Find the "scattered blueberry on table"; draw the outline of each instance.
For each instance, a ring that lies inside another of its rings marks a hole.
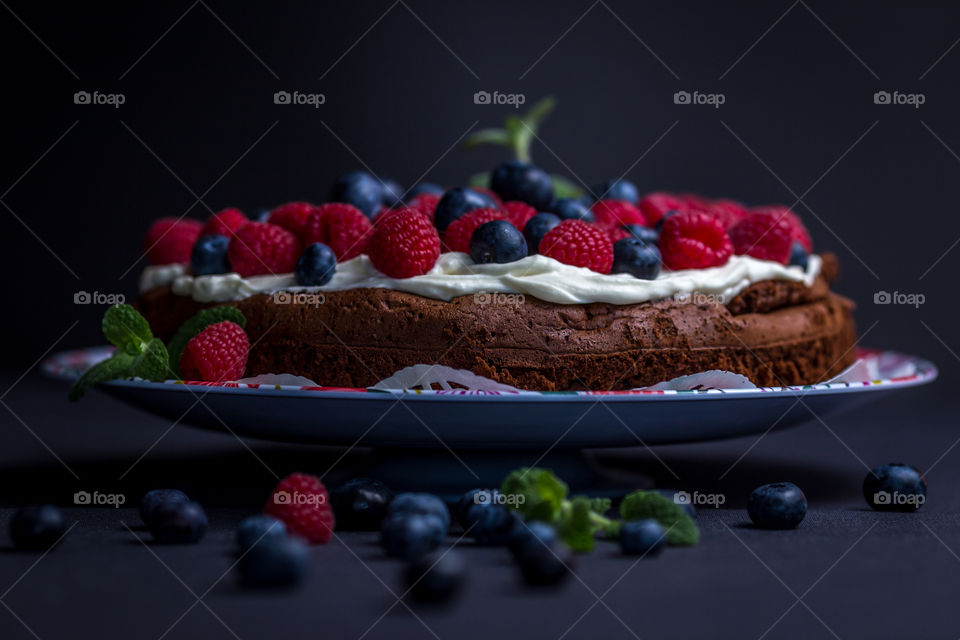
[[[757,527],[768,529],[795,529],[805,517],[807,510],[807,500],[801,489],[791,482],[778,482],[757,487],[751,494],[748,500],[748,512],[751,519]]]
[[[244,519],[239,525],[236,532],[237,542],[240,551],[245,552],[254,545],[280,538],[285,538],[287,534],[286,526],[283,522],[271,516],[263,514],[258,514]]]
[[[542,586],[557,585],[563,582],[568,576],[575,562],[575,558],[571,549],[559,540],[552,543],[523,545],[522,550],[516,557],[523,579],[528,584],[534,586]]]
[[[238,570],[242,585],[253,587],[283,587],[295,585],[301,581],[306,573],[308,556],[307,546],[299,538],[283,536],[270,536],[262,539],[250,548],[241,558],[238,564]]]
[[[917,468],[903,463],[892,463],[874,467],[863,480],[863,496],[873,509],[880,511],[891,511],[910,512],[918,510],[925,503],[927,488],[926,480]]]
[[[439,550],[424,555],[408,565],[405,574],[406,584],[413,599],[422,602],[431,602],[435,603],[449,601],[458,595],[462,588],[465,581],[464,559],[454,550]]]
[[[190,544],[198,542],[206,533],[208,526],[207,517],[202,507],[196,502],[188,501],[186,502],[166,502],[156,507],[151,517],[151,522],[148,527],[156,542],[164,544]]]
[[[412,513],[395,513],[386,517],[382,524],[381,533],[381,543],[389,557],[400,557],[410,560],[414,560],[437,548],[447,535],[447,528],[437,516],[432,514]]]
[[[388,507],[394,496],[393,492],[382,482],[368,478],[358,478],[330,491],[330,497],[338,529],[352,531],[375,531],[379,529],[386,514]]]
[[[507,544],[518,524],[519,518],[516,511],[499,504],[490,506],[475,504],[468,509],[465,518],[469,534],[479,546],[499,546]]]
[[[469,523],[467,519],[467,511],[474,505],[491,506],[498,503],[499,491],[496,489],[479,488],[466,491],[454,505],[453,512],[454,517],[459,524],[465,529],[469,527]]]
[[[161,506],[167,506],[189,502],[190,500],[186,493],[176,489],[154,489],[145,494],[140,503],[139,514],[142,521],[149,529],[155,521],[155,515]]]
[[[650,556],[658,554],[666,543],[666,538],[664,530],[656,520],[650,519],[625,522],[621,529],[619,542],[622,550],[625,554]]]
[[[443,500],[434,495],[426,493],[402,493],[395,496],[388,506],[386,516],[405,515],[432,515],[441,521],[445,532],[449,528],[451,520],[449,510]]]
[[[544,523],[536,521],[528,523],[520,521],[510,536],[508,547],[516,560],[526,552],[527,545],[541,545],[554,546],[559,539],[554,527]]]
[[[49,548],[61,538],[66,530],[66,523],[63,513],[58,507],[51,505],[40,505],[23,507],[15,512],[10,524],[10,534],[15,547],[19,549],[36,550],[44,550]]]

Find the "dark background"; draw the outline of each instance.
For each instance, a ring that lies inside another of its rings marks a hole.
[[[8,3],[0,8],[0,52],[3,62],[3,150],[0,159],[0,269],[6,274],[0,463],[0,503],[6,507],[39,500],[69,505],[73,490],[122,490],[133,504],[145,489],[180,485],[206,506],[213,528],[199,547],[144,548],[120,522],[137,523],[135,509],[66,509],[76,529],[44,560],[0,548],[0,635],[6,638],[115,637],[276,637],[277,633],[359,638],[394,601],[399,564],[384,559],[372,536],[348,535],[313,553],[308,584],[291,597],[241,593],[229,571],[231,530],[243,515],[258,510],[278,474],[326,468],[339,451],[247,441],[177,426],[93,394],[80,405],[68,406],[63,385],[41,379],[32,365],[47,351],[100,343],[100,307],[73,304],[77,290],[135,295],[143,233],[153,218],[184,214],[201,219],[226,205],[255,210],[295,199],[323,200],[334,177],[365,165],[380,176],[455,184],[505,158],[498,148],[466,152],[451,146],[472,127],[496,126],[513,109],[473,103],[476,90],[523,93],[528,104],[549,93],[560,101],[532,151],[543,168],[591,183],[625,174],[643,191],[665,189],[796,206],[820,251],[836,251],[844,271],[837,289],[855,300],[864,344],[928,356],[942,369],[939,382],[790,432],[726,442],[617,452],[618,464],[654,485],[728,494],[725,509],[701,512],[702,543],[631,568],[610,546],[580,561],[578,577],[558,595],[523,592],[501,550],[466,549],[472,574],[466,597],[450,612],[421,612],[425,626],[399,605],[365,637],[558,637],[603,594],[606,605],[595,605],[566,637],[758,637],[803,595],[766,637],[956,637],[960,505],[955,406],[949,389],[958,381],[955,284],[960,230],[954,185],[960,172],[956,76],[960,65],[960,10],[953,3],[809,2],[475,2],[203,3]],[[918,515],[879,514],[866,510],[859,488],[867,467],[899,458],[927,470],[931,500]],[[803,486],[812,508],[799,531],[772,534],[747,527],[744,501],[753,485],[785,478]],[[277,90],[325,94],[321,108],[273,104]],[[677,90],[725,94],[721,108],[673,104]],[[121,108],[73,104],[76,90],[124,94]],[[877,90],[924,94],[922,107],[873,104]],[[875,291],[924,294],[922,307],[873,304]],[[357,474],[364,464],[350,455],[328,482]],[[188,588],[209,602],[178,618],[194,601]]]
[[[135,294],[141,262],[141,241],[149,221],[161,216],[204,217],[228,205],[250,212],[294,199],[323,200],[334,177],[363,166],[408,185],[429,170],[428,180],[454,185],[506,157],[504,148],[445,152],[471,127],[497,126],[512,107],[473,104],[476,90],[524,93],[528,104],[550,93],[560,102],[534,146],[534,159],[549,170],[591,183],[625,174],[643,190],[689,190],[756,203],[796,203],[820,250],[838,252],[844,272],[838,288],[859,303],[858,320],[870,344],[937,357],[945,351],[933,332],[956,350],[951,320],[954,276],[960,253],[952,251],[921,280],[920,276],[960,238],[954,184],[960,174],[957,75],[957,9],[948,3],[635,3],[411,2],[156,3],[11,3],[10,10],[0,12],[0,45],[5,62],[4,145],[0,168],[2,256],[9,302],[4,358],[13,366],[27,366],[79,318],[61,346],[96,344],[101,308],[75,306],[72,295],[79,290]],[[274,91],[323,92],[327,102],[319,108],[273,104]],[[924,293],[923,308],[872,305],[877,290]],[[724,93],[721,108],[673,104],[676,90]],[[873,104],[873,93],[882,90],[925,94],[922,107]],[[73,104],[75,90],[124,94],[122,107]],[[955,379],[954,357],[938,357],[946,380]]]

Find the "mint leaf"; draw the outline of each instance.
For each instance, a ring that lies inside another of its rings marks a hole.
[[[556,99],[552,96],[546,96],[534,104],[526,113],[523,117],[523,121],[536,133],[540,125],[553,110],[556,105]]]
[[[469,187],[474,187],[489,188],[490,182],[490,172],[483,172],[481,173],[475,174],[470,177],[467,183]]]
[[[246,318],[237,308],[225,306],[219,306],[201,310],[185,322],[177,331],[167,346],[169,368],[173,374],[179,377],[178,365],[181,354],[190,340],[209,326],[224,321],[231,321],[242,327],[246,327]]]
[[[463,143],[464,149],[471,149],[481,145],[490,144],[509,147],[511,146],[510,137],[506,130],[498,128],[490,128],[477,131],[466,137]]]
[[[102,329],[106,338],[120,350],[132,355],[139,354],[153,337],[147,320],[129,304],[118,304],[107,309],[102,322]]]
[[[566,197],[571,198],[577,198],[583,195],[584,191],[570,180],[555,174],[550,175],[556,198]]]
[[[534,468],[521,468],[510,473],[504,481],[500,491],[503,495],[515,497],[511,505],[516,509],[529,521],[554,522],[560,515],[568,490],[567,486],[549,470]],[[523,496],[522,500],[517,497]]]
[[[68,396],[70,401],[78,401],[89,388],[98,383],[127,376],[134,359],[133,355],[118,350],[113,356],[95,365],[86,371],[77,381],[71,389]]]
[[[160,338],[154,338],[147,345],[142,354],[136,356],[130,367],[130,375],[153,381],[161,381],[167,378],[169,370],[169,358],[167,350]]]
[[[572,550],[580,552],[590,552],[595,546],[594,529],[591,519],[591,502],[588,498],[580,496],[572,499],[567,513],[561,519],[557,528],[561,538]]]
[[[626,496],[620,506],[621,517],[625,520],[635,520],[649,518],[657,520],[666,531],[666,539],[669,544],[680,545],[695,545],[699,540],[699,530],[694,520],[683,511],[681,507],[666,497],[652,492],[638,491]]]

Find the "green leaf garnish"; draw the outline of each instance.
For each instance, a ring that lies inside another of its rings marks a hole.
[[[153,338],[146,346],[143,352],[135,357],[130,369],[130,375],[149,380],[162,380],[166,378],[169,372],[169,358],[167,350],[160,338]]]
[[[117,348],[131,355],[135,355],[141,352],[153,337],[146,319],[129,304],[120,304],[109,307],[103,316],[102,327],[103,333],[110,343],[114,344]]]
[[[169,371],[169,357],[161,340],[153,336],[146,319],[130,305],[123,304],[109,307],[104,315],[102,326],[104,334],[117,348],[111,357],[93,366],[82,375],[70,390],[68,397],[71,401],[79,400],[89,388],[98,383],[120,378],[139,377],[147,380],[156,381],[165,379]]]
[[[569,512],[558,524],[558,534],[573,550],[581,552],[591,551],[595,545],[593,524],[591,518],[591,505],[589,499],[581,496],[573,499],[570,503]]]
[[[564,197],[571,198],[578,198],[584,194],[584,190],[579,187],[571,181],[561,176],[554,174],[550,176],[554,189],[555,198],[560,198]]]
[[[479,130],[466,137],[463,143],[465,149],[469,149],[488,144],[502,146],[512,149],[517,160],[527,162],[531,161],[530,148],[543,121],[552,111],[556,105],[556,100],[551,96],[547,96],[536,103],[523,115],[510,115],[505,120],[503,128],[491,128]]]
[[[669,544],[680,545],[693,545],[698,543],[700,534],[699,530],[694,520],[684,512],[682,508],[666,497],[657,493],[642,491],[637,491],[626,496],[620,506],[620,512],[623,520],[635,520],[649,518],[656,519],[666,531],[666,539]]]
[[[246,324],[246,318],[237,308],[225,306],[218,306],[201,310],[185,322],[177,331],[167,346],[168,358],[170,370],[179,378],[178,364],[180,357],[188,342],[210,325],[225,321],[231,321],[245,328]]]
[[[136,356],[118,350],[114,355],[98,363],[86,371],[77,381],[71,389],[68,396],[69,401],[78,401],[90,387],[98,383],[120,378],[126,377],[129,370]]]

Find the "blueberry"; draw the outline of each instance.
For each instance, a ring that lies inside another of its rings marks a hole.
[[[545,234],[561,222],[561,219],[556,215],[552,213],[538,213],[527,221],[523,231],[528,249],[528,255],[533,255],[537,253],[540,242]]]
[[[434,515],[410,513],[388,515],[383,521],[381,529],[381,543],[389,557],[402,557],[408,560],[413,560],[437,548],[446,537],[447,529],[439,518]]]
[[[551,178],[547,173],[531,164],[513,160],[498,165],[492,172],[490,183],[492,189],[503,201],[522,201],[532,206],[538,210],[548,210],[554,198],[554,191]]]
[[[584,194],[574,199],[588,209],[596,202],[596,198],[592,194],[588,193],[584,193]]]
[[[305,248],[295,266],[294,273],[297,284],[304,286],[320,286],[328,283],[332,278],[335,272],[337,261],[333,250],[328,246],[322,243],[314,243]]]
[[[208,527],[207,517],[202,507],[196,502],[188,501],[186,502],[163,503],[155,509],[151,517],[152,523],[149,527],[156,542],[166,544],[176,544],[197,543],[204,535]]]
[[[285,523],[269,515],[260,514],[245,518],[238,526],[236,531],[237,543],[241,552],[246,551],[255,544],[263,544],[278,538],[285,538],[287,534]]]
[[[485,489],[477,488],[466,492],[456,503],[453,510],[455,518],[460,525],[466,529],[469,525],[466,515],[469,509],[474,505],[478,505],[491,506],[498,503],[499,490],[495,489]]]
[[[800,488],[790,482],[779,482],[761,486],[754,490],[748,498],[748,512],[751,519],[757,527],[768,529],[793,529],[803,520],[807,510],[807,500]]]
[[[658,554],[661,550],[665,542],[664,530],[655,519],[645,519],[623,523],[620,534],[620,542],[621,548],[625,554],[644,555],[650,556]]]
[[[639,199],[639,194],[635,185],[628,181],[624,180],[610,180],[597,185],[592,190],[598,199],[604,199],[621,200],[636,204]]]
[[[62,511],[58,507],[50,505],[24,507],[16,511],[10,523],[10,534],[15,547],[22,549],[39,550],[48,549],[62,537],[66,530],[66,525]]]
[[[480,208],[496,208],[496,205],[490,197],[465,187],[456,187],[444,193],[436,207],[434,221],[437,228],[441,233],[446,230],[447,226],[452,222],[470,211]]]
[[[794,241],[791,247],[791,251],[788,263],[790,265],[794,265],[799,266],[805,270],[807,269],[809,256],[803,245],[798,241]]]
[[[308,553],[306,545],[300,540],[294,537],[268,537],[252,547],[239,561],[238,568],[241,581],[244,585],[254,587],[281,587],[295,585],[301,581],[306,572]]]
[[[393,493],[388,487],[379,481],[367,478],[359,478],[350,481],[344,485],[330,491],[330,498],[338,529],[358,531],[374,531],[379,529],[386,514],[388,506],[393,498]]]
[[[404,191],[402,186],[397,181],[388,178],[383,180],[381,184],[382,194],[382,204],[388,208],[392,208],[402,201]]]
[[[627,231],[635,238],[647,243],[656,245],[659,241],[659,233],[656,229],[636,224],[629,224],[627,225],[623,225],[623,229]]]
[[[424,493],[400,493],[388,505],[386,516],[403,515],[432,515],[439,519],[443,525],[444,535],[449,528],[451,520],[449,511],[444,501],[435,495]]]
[[[589,204],[585,204],[578,199],[568,198],[560,198],[550,205],[549,211],[557,216],[562,220],[571,219],[577,219],[589,222],[593,222],[595,219]]]
[[[527,545],[553,545],[557,543],[558,537],[555,529],[550,525],[536,521],[528,523],[520,521],[514,530],[508,542],[509,549],[515,558],[518,558],[525,553]]]
[[[191,254],[191,269],[194,275],[205,275],[229,273],[231,270],[227,255],[227,247],[229,243],[229,238],[221,235],[207,235],[199,238],[194,245]]]
[[[540,586],[557,585],[567,578],[575,561],[572,551],[563,542],[556,541],[551,544],[529,544],[524,546],[522,553],[516,557],[524,580],[527,584]]]
[[[900,462],[874,467],[866,477],[863,484],[863,493],[867,503],[876,510],[909,512],[916,511],[924,504],[927,490],[927,484],[921,472],[915,467]]]
[[[650,244],[634,238],[624,238],[614,243],[614,260],[611,273],[628,273],[639,279],[651,280],[656,279],[660,272],[661,266],[661,254],[656,245]]]
[[[371,218],[380,208],[384,199],[382,183],[368,173],[361,171],[354,171],[342,177],[335,182],[331,190],[330,201],[351,204],[363,212],[366,216]]]
[[[155,521],[155,515],[161,506],[170,506],[189,502],[189,497],[182,491],[175,489],[157,489],[149,491],[142,499],[140,506],[140,517],[143,522],[148,528],[152,526]]]
[[[527,243],[522,233],[513,225],[509,222],[504,220],[495,220],[480,225],[473,233],[470,240],[470,256],[478,264],[497,263],[503,264],[515,261],[527,256]]]
[[[450,550],[443,551],[437,550],[422,556],[408,565],[405,574],[406,585],[410,594],[414,600],[421,602],[439,603],[448,601],[457,596],[462,589],[465,579],[464,563],[462,557],[456,551]]]
[[[444,188],[436,184],[427,182],[423,182],[411,188],[405,195],[405,199],[409,200],[418,195],[425,194],[430,194],[440,196],[444,195]]]
[[[518,524],[519,517],[513,509],[503,505],[495,505],[491,506],[476,504],[468,509],[466,517],[469,532],[478,545],[491,546],[500,546],[508,543]]]

